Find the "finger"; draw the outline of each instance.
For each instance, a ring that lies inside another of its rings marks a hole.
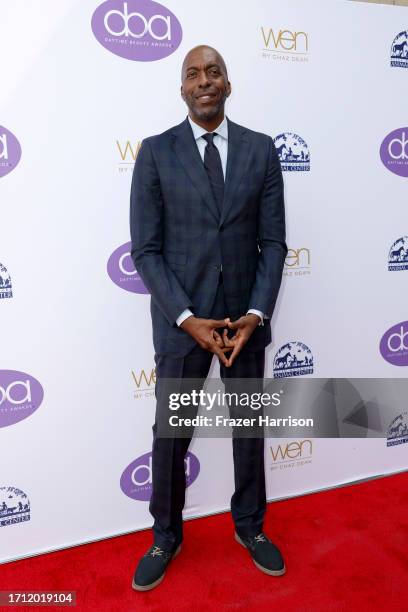
[[[213,348],[213,352],[217,355],[221,362],[222,363],[227,367],[229,362],[228,358],[224,355],[224,351],[221,349],[216,345],[214,345]]]
[[[221,341],[221,345],[219,345],[217,341],[214,339],[210,338],[209,342],[207,346],[207,350],[211,352],[216,353],[216,349],[223,352],[223,353],[231,351],[233,347],[232,346],[228,347],[224,346],[224,344],[222,340]]]
[[[237,320],[233,322],[229,321],[227,324],[230,329],[237,329],[239,327],[240,323],[240,319]]]
[[[242,329],[243,328],[239,327],[238,328],[232,336],[228,336],[229,340],[230,340],[233,342],[234,342],[239,339],[240,339],[242,333]],[[227,332],[228,334],[228,329]]]
[[[228,361],[229,365],[229,367],[232,366],[233,363],[239,354],[242,348],[242,343],[237,343],[234,348],[232,353],[229,357]]]
[[[224,346],[224,344],[223,340],[220,335],[216,330],[213,330],[213,336],[216,342],[220,347]]]
[[[221,345],[221,346],[217,344],[217,345],[219,348],[223,353],[230,352],[233,348],[233,346],[225,346],[223,342]]]
[[[213,328],[218,328],[223,327],[227,324],[226,319],[217,320],[211,319],[209,319],[209,322]]]
[[[223,341],[225,346],[233,347],[234,345],[234,340],[232,339],[236,336],[234,336],[231,338],[228,337],[228,330],[225,329],[223,333]]]

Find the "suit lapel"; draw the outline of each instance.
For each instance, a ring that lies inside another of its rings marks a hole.
[[[247,174],[246,170],[249,163],[249,148],[245,129],[227,119],[228,123],[228,152],[223,205],[220,219],[217,205],[213,196],[209,180],[189,123],[187,119],[176,127],[172,132],[173,146],[176,155],[193,184],[199,193],[220,227],[227,217],[233,204],[235,191],[243,178]]]
[[[209,180],[189,123],[187,119],[174,129],[173,134],[173,146],[176,154],[185,171],[200,194],[205,203],[215,218],[219,223],[219,217],[218,208],[213,196]]]
[[[240,182],[246,174],[246,169],[249,163],[248,146],[245,129],[232,122],[227,117],[228,125],[228,151],[224,197],[220,225],[224,222],[230,210],[234,200],[234,194]]]

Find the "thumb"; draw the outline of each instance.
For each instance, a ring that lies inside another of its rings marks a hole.
[[[228,323],[228,327],[231,329],[237,329],[239,326],[239,320],[233,322],[229,321]]]
[[[212,319],[210,320],[211,324],[214,328],[221,327],[223,327],[228,324],[229,318],[227,319],[216,320]]]

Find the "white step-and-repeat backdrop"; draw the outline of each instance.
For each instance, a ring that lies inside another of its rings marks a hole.
[[[405,378],[408,371],[408,9],[331,0],[255,0],[245,6],[231,0],[207,0],[205,9],[187,2],[139,0],[0,0],[0,51],[3,59],[0,81],[0,467],[0,562],[135,530],[149,526],[151,424],[154,416],[154,364],[148,296],[129,256],[129,194],[132,170],[141,140],[183,120],[187,111],[179,95],[181,63],[187,50],[202,42],[216,47],[225,57],[233,89],[226,113],[234,121],[274,137],[284,172],[289,250],[281,294],[273,322],[274,342],[267,349],[267,376]],[[266,451],[268,494],[271,500],[407,468],[407,404],[390,422],[390,439],[268,440]],[[186,518],[228,509],[233,487],[231,440],[195,439],[186,462],[188,485]],[[308,356],[306,369],[291,356]],[[211,376],[219,374],[214,360]]]

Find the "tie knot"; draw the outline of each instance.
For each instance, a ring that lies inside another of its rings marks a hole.
[[[206,142],[211,145],[215,144],[213,142],[214,137],[216,134],[216,132],[211,132],[213,133],[206,133],[202,136],[206,141]]]

